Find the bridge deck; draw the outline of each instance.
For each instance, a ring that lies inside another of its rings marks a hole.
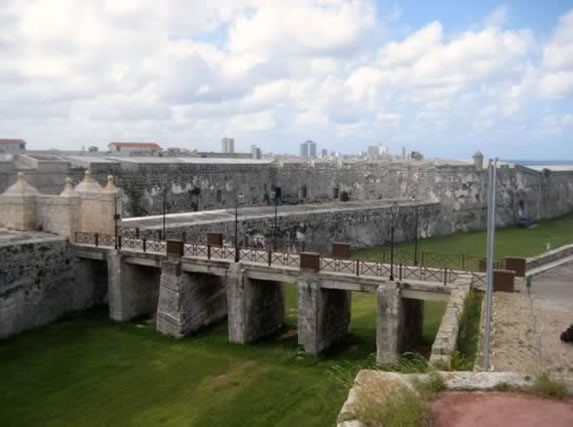
[[[407,276],[391,281],[386,277],[374,274],[357,274],[353,271],[331,271],[323,269],[316,273],[321,279],[321,286],[326,289],[337,289],[366,292],[375,292],[380,285],[396,283],[402,290],[402,295],[407,298],[427,300],[447,300],[451,291],[456,288],[459,283],[472,281],[470,276],[457,274],[445,283],[438,280],[421,280],[413,275]],[[261,261],[241,260],[241,264],[245,267],[247,277],[259,280],[284,283],[295,282],[301,273],[298,260],[290,265],[276,264],[268,265],[261,256]],[[227,271],[234,260],[229,258],[213,258],[209,259],[205,256],[186,256],[181,257],[182,269],[187,272],[226,276]],[[145,252],[129,249],[121,249],[125,263],[160,268],[162,260],[168,259],[164,251],[149,251]],[[107,252],[113,249],[83,244],[76,244],[78,257],[85,258],[104,260]],[[380,266],[367,268],[372,272],[382,272]],[[337,260],[336,261],[356,265],[354,260]],[[324,259],[334,261],[333,259],[323,258],[323,267]],[[441,270],[435,269],[435,274]],[[366,263],[375,265],[379,263]]]

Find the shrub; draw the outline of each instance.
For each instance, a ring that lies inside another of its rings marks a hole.
[[[534,383],[531,390],[534,394],[541,397],[548,398],[562,399],[567,396],[567,386],[563,382],[552,379],[550,375],[547,371],[542,371],[536,375]]]
[[[414,427],[428,425],[430,418],[430,407],[425,397],[415,388],[409,384],[394,382],[379,382],[371,384],[360,389],[357,394],[357,400],[353,408],[353,413],[357,419],[369,426],[400,427]]]

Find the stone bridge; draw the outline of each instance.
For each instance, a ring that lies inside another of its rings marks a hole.
[[[94,236],[82,234],[76,237],[76,254],[84,264],[94,264],[86,270],[101,271],[102,263],[107,263],[110,315],[116,321],[126,321],[142,316],[156,316],[156,328],[162,333],[176,337],[186,336],[227,316],[229,340],[236,343],[250,343],[278,332],[284,323],[283,283],[294,283],[298,289],[298,341],[307,353],[317,354],[344,338],[349,333],[352,292],[370,292],[377,294],[377,363],[392,362],[398,354],[408,349],[421,332],[423,317],[423,300],[449,300],[452,291],[461,288],[469,288],[473,274],[425,267],[403,267],[396,270],[396,280],[389,280],[388,273],[391,268],[388,264],[321,256],[315,253],[284,253],[217,245],[184,244],[180,241],[123,239],[121,248],[115,249],[113,236]]]

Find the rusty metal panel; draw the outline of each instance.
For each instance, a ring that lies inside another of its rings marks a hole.
[[[510,270],[493,270],[493,288],[494,292],[514,292],[515,272]]]
[[[168,256],[175,256],[179,257],[183,256],[184,252],[184,242],[181,240],[167,240],[167,243],[166,252]]]
[[[300,269],[305,270],[317,272],[320,271],[320,254],[316,253],[308,252],[304,252],[300,254]]]
[[[350,257],[350,244],[344,243],[333,243],[332,246],[332,256],[333,258],[342,259],[349,259]]]
[[[515,272],[515,277],[525,277],[526,271],[526,258],[520,257],[505,257],[504,268],[506,270],[511,270]]]
[[[221,233],[207,233],[207,245],[214,246],[222,246],[223,244],[223,234]]]

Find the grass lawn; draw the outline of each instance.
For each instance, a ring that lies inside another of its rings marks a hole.
[[[523,228],[511,227],[496,230],[495,241],[495,258],[502,258],[506,256],[519,256],[528,257],[544,253],[546,244],[549,243],[552,249],[567,244],[573,243],[573,213],[556,219],[540,221],[532,228]],[[419,251],[423,251],[485,256],[486,252],[486,231],[463,233],[420,240],[418,245]],[[378,261],[380,257],[380,251],[375,248],[355,250],[352,255],[357,258]],[[400,250],[409,251],[413,253],[414,245],[411,241],[395,245]]]
[[[108,320],[106,309],[96,309],[73,319],[58,322],[0,343],[0,426],[89,426],[112,425],[154,426],[158,425],[219,426],[332,426],[348,391],[349,382],[360,368],[373,366],[375,355],[375,294],[353,293],[352,333],[347,344],[336,351],[320,357],[310,357],[301,353],[296,343],[296,287],[286,286],[287,328],[282,336],[248,346],[227,343],[226,324],[222,323],[197,335],[180,340],[159,335],[150,326],[134,323],[115,323]],[[443,303],[426,303],[425,308],[424,336],[418,349],[427,352],[435,334],[445,307]]]

